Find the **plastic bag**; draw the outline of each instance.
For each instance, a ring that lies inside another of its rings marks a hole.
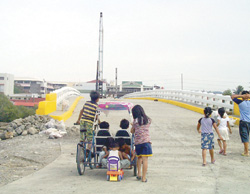
[[[61,121],[59,121],[57,125],[56,123],[56,129],[60,130],[61,131],[66,131],[66,128],[63,120]]]
[[[55,121],[56,120],[52,119],[50,121],[45,124],[45,125],[48,129],[51,128],[55,128]]]

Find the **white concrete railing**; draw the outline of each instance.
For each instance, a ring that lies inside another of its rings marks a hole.
[[[60,105],[63,101],[64,100],[65,100],[72,96],[79,96],[82,94],[79,91],[71,87],[65,87],[61,88],[52,92],[52,93],[56,93],[57,95],[57,106]]]
[[[206,107],[208,106],[212,108],[217,109],[221,107],[223,107],[228,111],[233,111],[233,101],[232,101],[230,96],[224,96],[220,94],[209,93],[205,92],[190,91],[180,90],[151,90],[149,91],[137,92],[125,95],[123,98],[144,97],[160,98],[165,99],[184,102],[184,103],[197,105],[199,106]]]

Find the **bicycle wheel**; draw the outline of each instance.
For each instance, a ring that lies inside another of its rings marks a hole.
[[[85,171],[84,156],[84,148],[82,146],[78,145],[77,146],[77,151],[76,158],[77,164],[77,168],[79,175],[83,175]]]

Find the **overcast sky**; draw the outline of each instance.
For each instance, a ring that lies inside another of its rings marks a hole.
[[[13,74],[17,77],[31,77],[43,79],[50,81],[64,81],[83,82],[95,79],[96,73],[96,65],[98,58],[99,20],[100,12],[103,12],[104,36],[104,55],[103,59],[104,71],[103,76],[109,81],[115,79],[115,68],[118,67],[118,83],[124,80],[141,80],[145,84],[150,85],[155,84],[163,86],[167,89],[181,89],[181,73],[184,78],[184,89],[191,90],[201,89],[210,90],[219,90],[232,89],[239,85],[243,85],[246,89],[250,90],[250,0],[244,0],[122,0],[0,0],[0,72]]]

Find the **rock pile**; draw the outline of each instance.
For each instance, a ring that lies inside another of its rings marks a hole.
[[[46,130],[52,127],[55,128],[59,128],[61,129],[63,125],[65,131],[65,127],[64,122],[62,126],[62,122],[64,121],[60,122],[55,120],[53,122],[54,126],[50,126],[52,122],[50,121],[54,120],[49,116],[45,115],[45,116],[36,115],[32,115],[27,117],[23,119],[17,119],[3,126],[0,126],[0,140],[10,139],[11,138],[22,135],[22,136],[38,134],[38,133]],[[78,129],[74,127],[70,128],[67,127],[67,129],[70,133],[78,131],[76,130]]]
[[[45,125],[49,120],[50,122],[51,117],[47,116],[34,115],[30,116],[29,116],[23,119],[22,118],[18,119],[15,120],[11,122],[6,126],[3,128],[2,126],[0,133],[0,137],[2,140],[12,138],[20,135],[24,136],[29,134],[32,135],[39,133],[39,132],[47,129]]]

